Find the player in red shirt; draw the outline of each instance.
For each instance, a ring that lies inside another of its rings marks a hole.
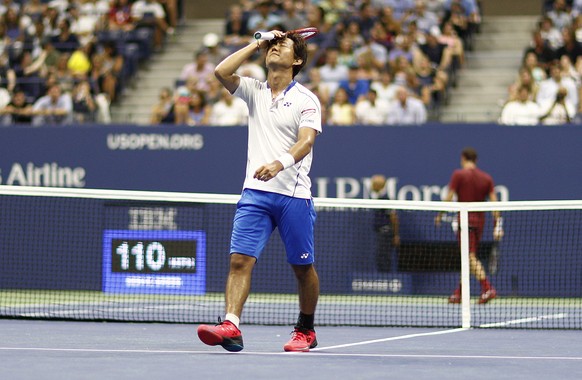
[[[487,173],[479,169],[476,164],[477,158],[477,152],[472,148],[468,147],[463,150],[461,154],[461,169],[454,170],[449,185],[449,191],[445,200],[451,202],[456,194],[458,202],[479,202],[488,200],[494,202],[498,200],[494,188],[494,183],[492,177]],[[489,281],[484,267],[477,256],[478,246],[482,236],[485,220],[485,213],[481,212],[473,212],[469,214],[469,245],[470,273],[476,277],[480,282],[481,288],[481,293],[479,303],[486,303],[496,297],[496,291]],[[500,222],[500,213],[494,210],[493,214],[497,228],[494,229],[494,240],[500,240],[503,233]],[[449,303],[461,303],[461,287],[460,285],[449,298]],[[440,226],[442,213],[439,213],[435,219],[436,226]]]

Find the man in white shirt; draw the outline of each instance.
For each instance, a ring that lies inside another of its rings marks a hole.
[[[252,32],[269,30],[277,25],[281,23],[281,18],[278,13],[274,11],[273,4],[272,0],[261,0],[256,3],[255,9],[251,12],[249,17],[247,23],[248,30]]]
[[[578,95],[578,90],[575,82],[572,78],[563,76],[559,64],[553,64],[550,68],[550,77],[540,83],[539,89],[537,94],[536,101],[540,106],[555,102],[559,88],[563,87],[567,90],[567,95],[565,99],[566,104],[570,104],[576,110],[579,102]]]
[[[33,106],[33,116],[32,124],[36,126],[64,124],[69,124],[72,122],[73,114],[73,105],[71,95],[63,92],[58,84],[52,84],[49,88],[46,95],[38,99]]]
[[[376,91],[378,98],[384,101],[389,103],[393,101],[395,97],[396,91],[400,86],[394,83],[392,74],[389,69],[386,68],[382,70],[381,69],[379,78],[371,82],[370,88]]]
[[[390,107],[387,120],[387,124],[392,125],[418,125],[426,123],[427,119],[427,113],[426,108],[422,101],[414,97],[409,95],[407,89],[401,86],[396,92],[396,98],[392,103]]]
[[[138,26],[148,26],[154,28],[154,46],[157,48],[161,48],[164,36],[167,34],[173,34],[175,30],[166,23],[166,13],[162,5],[158,2],[154,0],[136,0],[131,7],[131,12],[133,19],[137,21]]]
[[[221,91],[221,99],[213,105],[210,120],[210,124],[216,126],[241,126],[246,124],[248,119],[248,108],[245,102],[241,99],[232,95],[226,88]]]
[[[337,49],[327,49],[325,55],[325,64],[319,68],[320,76],[322,81],[326,84],[330,91],[330,97],[333,97],[336,91],[339,86],[340,81],[349,79],[348,78],[349,69],[346,65],[339,63],[338,59],[339,53]]]
[[[208,51],[204,49],[195,52],[193,62],[188,63],[183,66],[179,79],[183,81],[187,81],[191,78],[195,78],[197,84],[196,87],[203,91],[209,91],[209,82],[214,71],[215,65],[210,62],[209,59]]]
[[[266,75],[265,71],[263,67],[257,63],[257,60],[254,60],[252,56],[251,58],[246,61],[241,65],[237,71],[237,74],[242,77],[250,77],[258,80],[262,82],[266,80]]]
[[[308,176],[313,158],[312,151],[316,136],[322,132],[320,102],[314,94],[293,79],[307,63],[307,47],[303,38],[296,34],[288,34],[274,30],[275,40],[253,42],[227,57],[216,67],[215,75],[228,91],[244,100],[249,108],[247,169],[241,198],[237,205],[231,238],[230,265],[225,295],[226,313],[224,321],[215,326],[199,325],[198,336],[207,345],[220,345],[228,351],[239,351],[243,349],[242,333],[239,328],[241,312],[250,292],[251,274],[256,263],[276,226],[284,243],[288,262],[292,268],[298,283],[299,303],[300,312],[290,341],[283,346],[285,351],[308,351],[318,345],[314,328],[314,316],[319,294],[319,280],[314,265],[314,224],[316,215],[311,195],[311,180]],[[261,48],[266,49],[267,82],[261,82],[253,78],[241,77],[235,74],[240,65]]]
[[[375,90],[370,89],[365,98],[360,100],[356,103],[355,110],[357,123],[364,125],[386,125],[387,115],[390,104],[378,98]]]
[[[500,119],[500,124],[507,125],[536,125],[539,123],[540,113],[540,106],[529,99],[529,89],[525,86],[521,86],[518,90],[517,99],[509,102],[503,107]]]

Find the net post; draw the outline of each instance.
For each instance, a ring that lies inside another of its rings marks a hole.
[[[461,206],[460,211],[460,223],[461,257],[461,294],[462,328],[470,328],[471,324],[470,293],[470,275],[469,252],[469,234],[468,211],[466,207]]]

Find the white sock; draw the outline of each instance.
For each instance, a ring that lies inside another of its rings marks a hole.
[[[240,322],[240,321],[239,317],[234,314],[230,313],[227,313],[225,316],[225,321],[229,321],[234,324],[238,329]]]

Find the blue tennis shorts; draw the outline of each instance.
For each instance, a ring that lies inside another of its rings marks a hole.
[[[230,252],[242,254],[259,258],[273,231],[277,226],[280,235],[285,246],[288,263],[296,265],[305,265],[314,263],[314,225],[316,218],[316,214],[312,199],[296,198],[280,194],[249,189],[244,189],[241,198],[237,204],[237,208],[234,218]]]

